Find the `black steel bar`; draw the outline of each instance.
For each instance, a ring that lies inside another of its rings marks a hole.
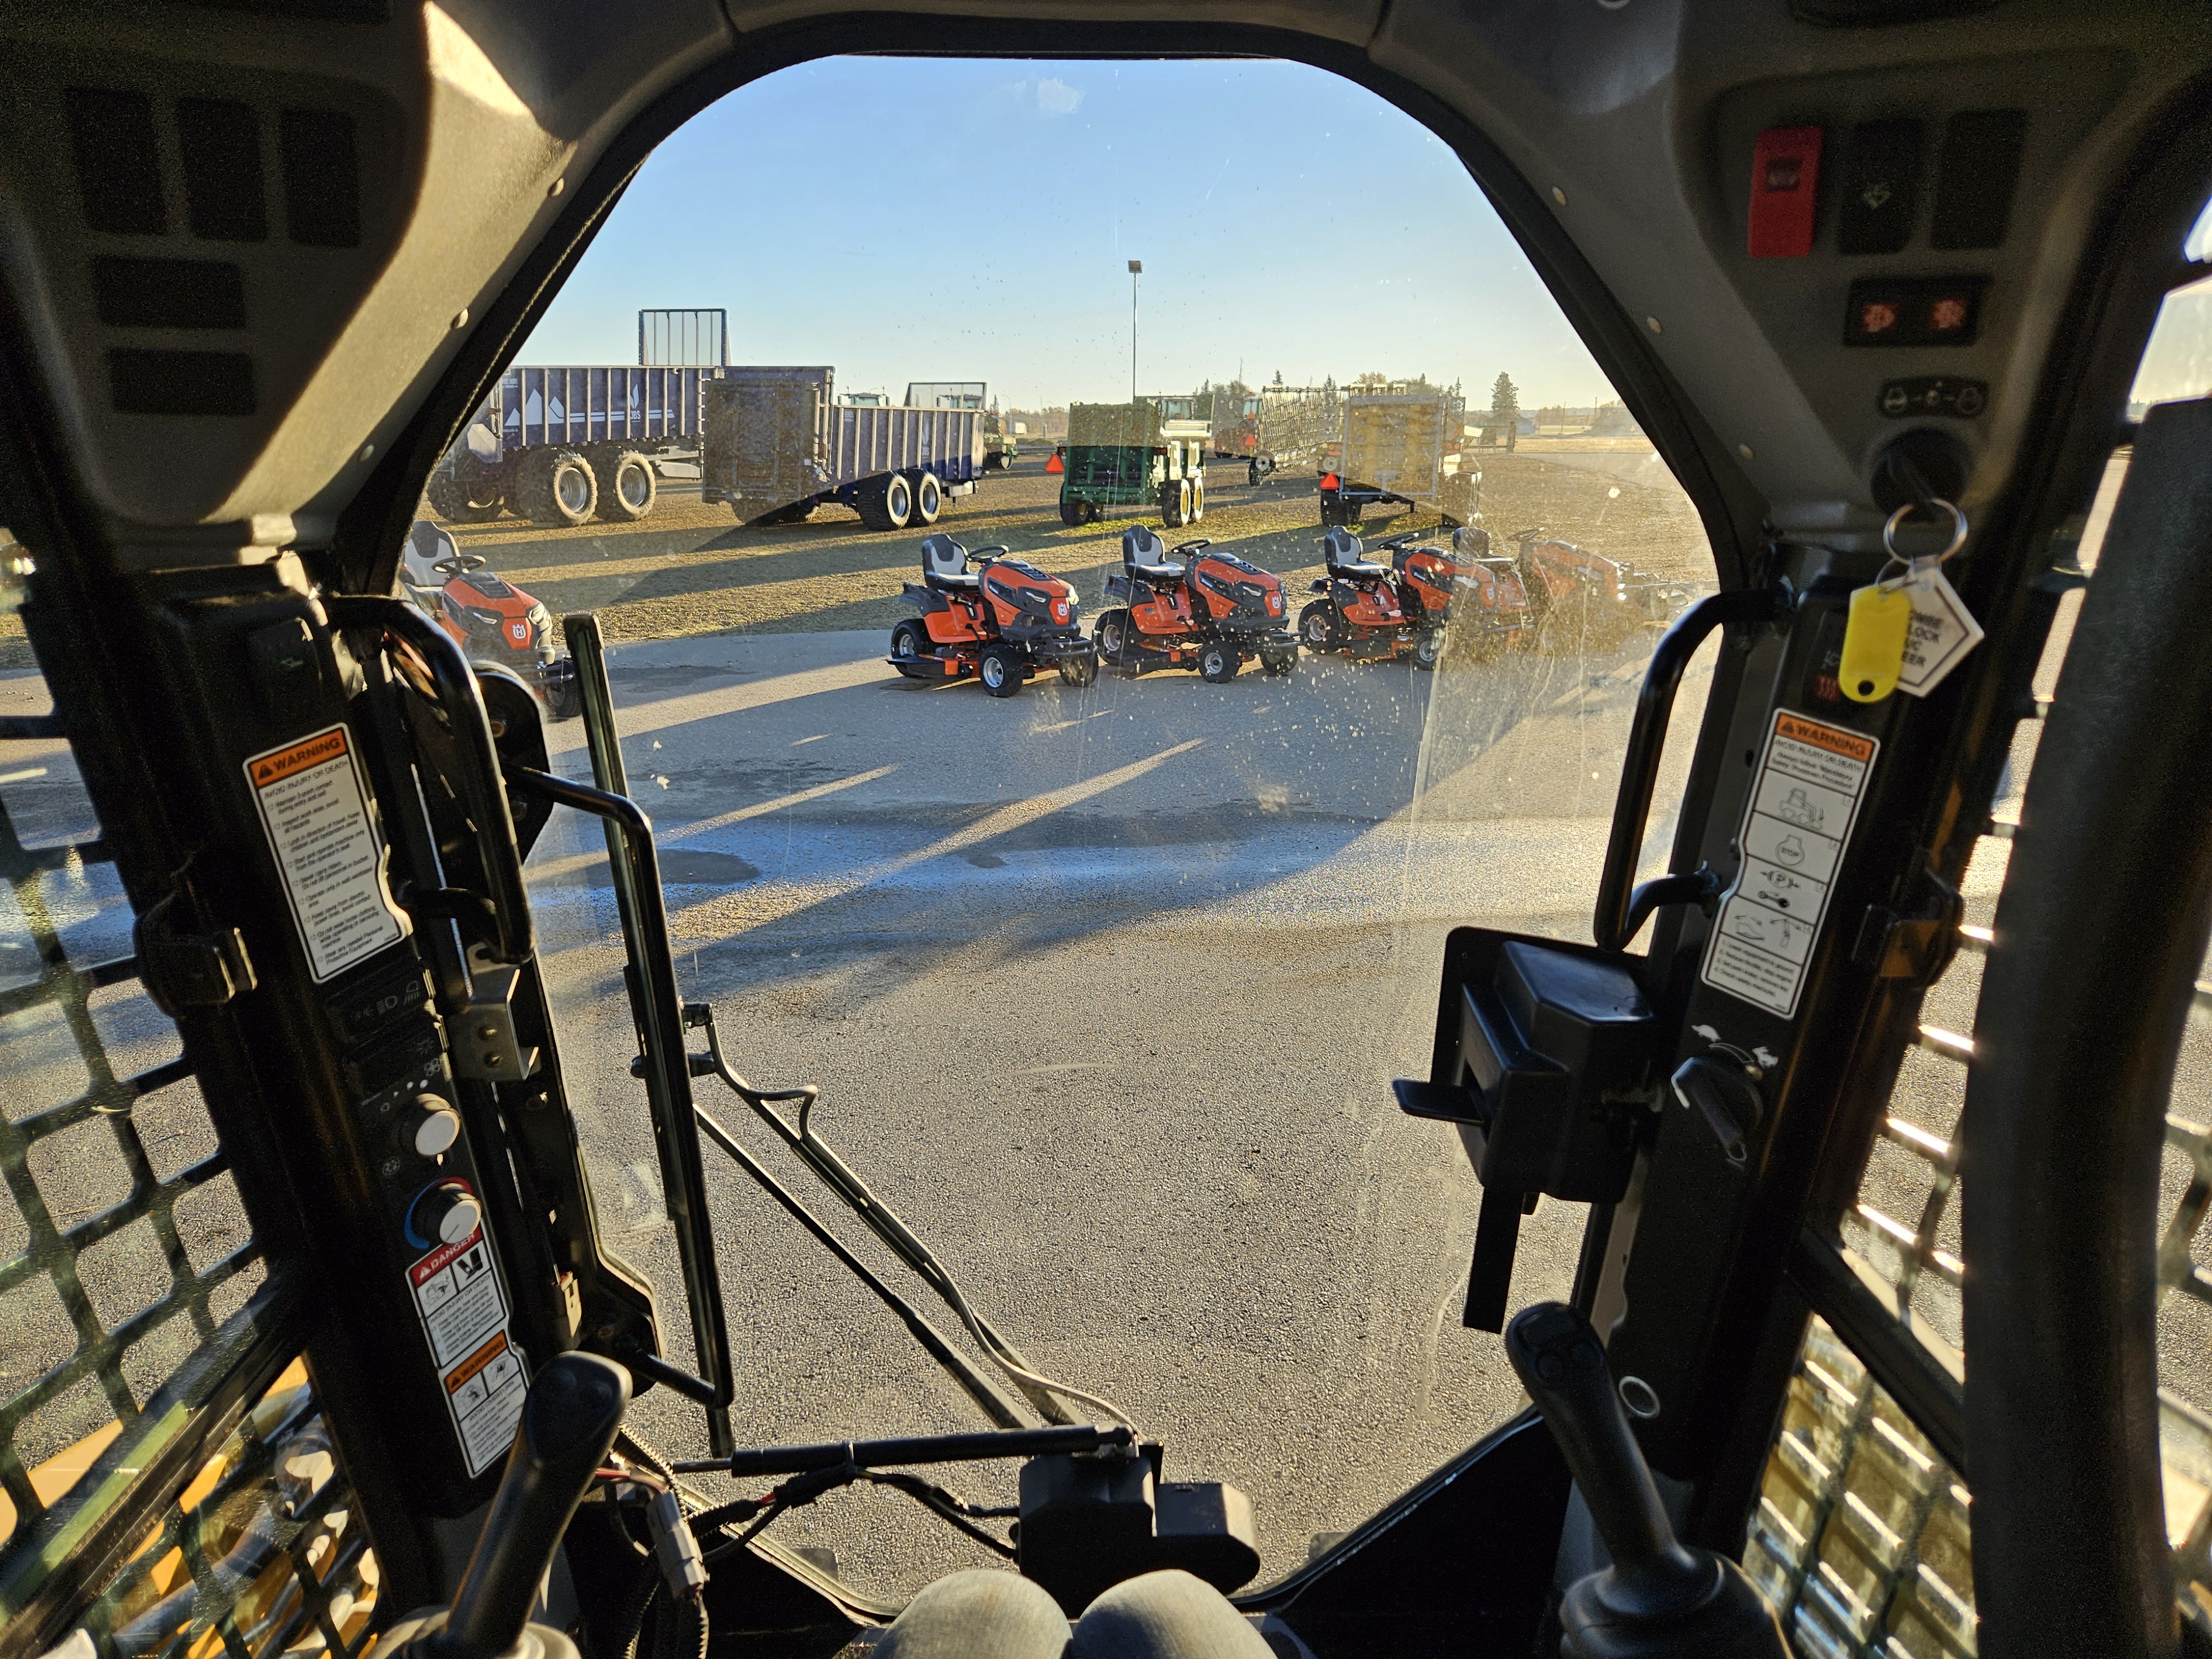
[[[1964,1396],[1962,1387],[1911,1333],[1909,1328],[1859,1277],[1832,1244],[1809,1231],[1801,1236],[1786,1264],[1787,1275],[1813,1310],[1827,1322],[1962,1480],[1968,1476]]]
[[[529,960],[534,951],[532,924],[520,859],[506,802],[500,793],[499,758],[477,681],[459,644],[427,616],[399,599],[368,595],[332,595],[322,602],[332,623],[340,628],[378,628],[402,641],[422,659],[431,674],[440,703],[465,757],[459,780],[464,805],[472,823],[494,914],[499,960],[514,964]]]
[[[1672,706],[1682,677],[1695,650],[1717,626],[1763,623],[1779,614],[1778,595],[1766,588],[1743,588],[1707,597],[1682,615],[1666,633],[1653,653],[1634,714],[1592,926],[1596,944],[1607,950],[1625,950],[1643,919],[1659,904],[1699,897],[1688,884],[1699,879],[1687,872],[1668,875],[1646,887],[1658,890],[1638,906],[1632,889],[1656,783]]]
[[[628,977],[662,1177],[664,1204],[675,1232],[703,1383],[712,1395],[703,1404],[708,1423],[710,1449],[720,1455],[735,1444],[729,1413],[734,1384],[693,1100],[651,821],[636,803],[621,795],[510,763],[505,773],[510,787],[599,817],[604,823],[629,968]],[[593,701],[593,682],[603,697],[606,686],[603,659],[595,650],[586,670],[584,653],[575,652],[587,721]]]
[[[1107,1446],[1128,1447],[1134,1435],[1126,1425],[1103,1429],[1096,1425],[1072,1425],[1027,1430],[764,1448],[738,1452],[726,1457],[678,1462],[671,1465],[677,1474],[723,1473],[734,1476],[799,1474],[851,1464],[860,1468],[1023,1458],[1054,1453],[1095,1451]]]

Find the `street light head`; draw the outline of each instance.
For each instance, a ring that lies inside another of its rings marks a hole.
[[[1141,260],[1131,259],[1127,263],[1127,267],[1130,273],[1133,275],[1141,273],[1142,268]]]

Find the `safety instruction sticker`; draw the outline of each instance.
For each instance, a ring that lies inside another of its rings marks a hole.
[[[348,729],[342,722],[304,739],[252,757],[244,764],[316,982],[325,981],[404,937],[408,924],[385,887],[384,848],[368,812],[368,798]]]
[[[1705,982],[1785,1019],[1794,1016],[1813,946],[1827,908],[1833,877],[1853,827],[1879,744],[1875,738],[1778,710],[1747,811],[1740,839],[1743,863],[1735,884],[1723,902],[1701,972]]]
[[[501,1461],[511,1445],[528,1384],[522,1356],[508,1338],[508,1311],[489,1244],[480,1227],[461,1243],[439,1247],[416,1261],[409,1270],[415,1300],[442,1382],[449,1410],[471,1478]]]

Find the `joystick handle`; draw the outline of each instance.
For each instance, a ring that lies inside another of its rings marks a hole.
[[[1602,1345],[1584,1315],[1562,1304],[1530,1306],[1511,1322],[1504,1338],[1509,1361],[1547,1421],[1610,1554],[1617,1577],[1661,1599],[1686,1596],[1692,1605],[1711,1591],[1712,1572],[1677,1541],[1668,1516],[1617,1395]]]
[[[1508,1326],[1504,1340],[1510,1362],[1546,1420],[1612,1559],[1612,1567],[1575,1581],[1560,1606],[1562,1659],[1787,1659],[1788,1649],[1772,1607],[1733,1561],[1680,1543],[1617,1395],[1601,1344],[1584,1315],[1561,1304],[1541,1304],[1525,1310]]]

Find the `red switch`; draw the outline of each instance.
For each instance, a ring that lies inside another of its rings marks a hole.
[[[1757,136],[1753,161],[1747,250],[1752,258],[1791,258],[1809,254],[1814,242],[1818,181],[1823,132],[1819,126],[1769,129]]]

